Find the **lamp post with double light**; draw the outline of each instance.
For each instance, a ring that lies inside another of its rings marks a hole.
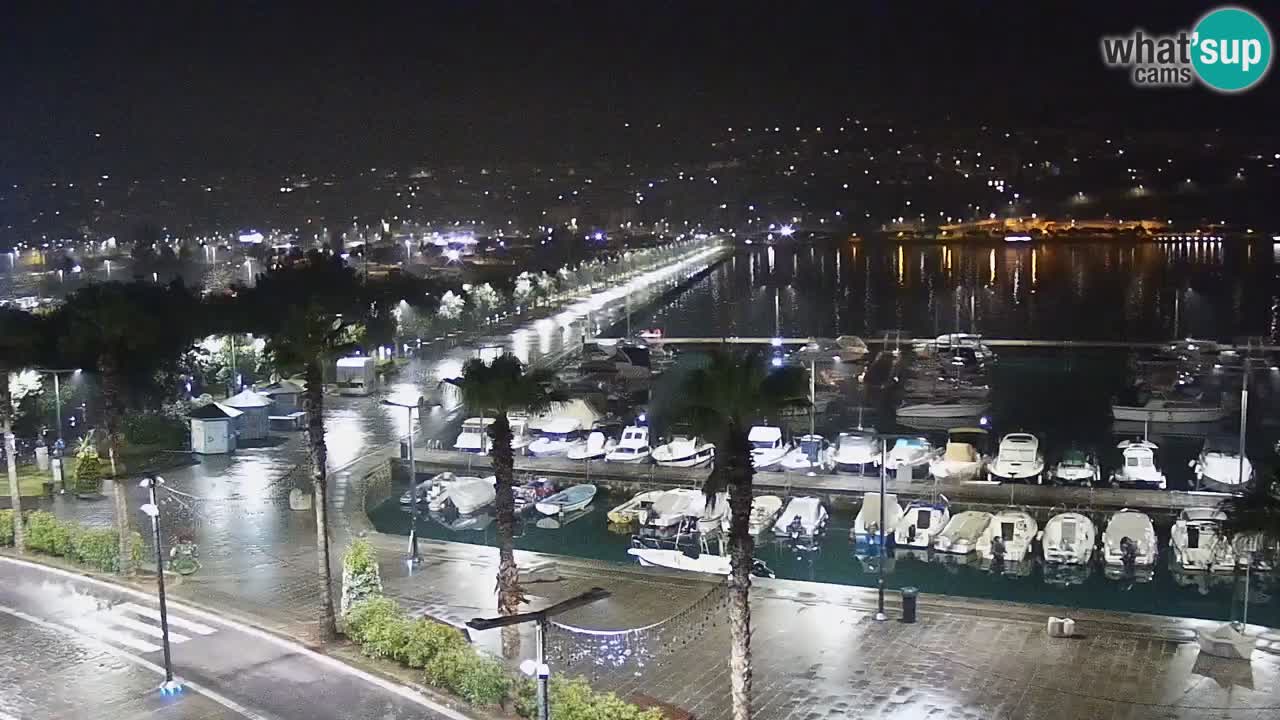
[[[389,398],[382,400],[382,404],[393,407],[404,408],[407,412],[407,452],[411,517],[411,526],[409,534],[409,553],[407,561],[411,566],[415,566],[421,562],[418,540],[419,510],[418,504],[419,500],[414,451],[414,444],[415,436],[413,422],[414,411],[418,409],[423,401],[423,397],[419,396],[415,399],[405,398]]]
[[[149,502],[141,507],[142,511],[151,518],[153,529],[153,537],[155,549],[157,581],[165,676],[165,680],[160,687],[162,693],[172,693],[180,691],[184,684],[183,679],[174,675],[172,666],[164,574],[163,550],[161,538],[160,513],[156,489],[164,485],[164,480],[160,475],[145,477],[139,484],[149,491]]]

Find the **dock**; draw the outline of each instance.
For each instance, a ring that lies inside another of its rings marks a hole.
[[[1088,340],[1023,339],[1011,338],[990,338],[983,336],[980,341],[989,347],[1020,348],[1148,350],[1167,349],[1178,341],[1152,342]],[[651,344],[670,345],[757,345],[790,346],[803,345],[816,341],[823,343],[833,343],[835,338],[795,337],[750,337],[727,336],[723,337],[662,337],[649,340]],[[903,337],[886,339],[866,337],[861,339],[869,346],[897,342],[903,346],[935,342],[936,337],[909,338]],[[1217,343],[1215,347],[1220,350],[1267,352],[1280,351],[1280,345],[1234,345],[1226,343]]]
[[[1046,485],[945,483],[929,480],[913,481],[888,479],[886,489],[905,499],[931,499],[938,492],[954,504],[1001,507],[1007,506],[1101,510],[1138,509],[1155,512],[1175,514],[1184,508],[1214,506],[1228,495],[1214,492],[1075,487]],[[537,458],[516,456],[515,473],[518,482],[525,475],[543,476],[565,483],[592,483],[627,492],[668,488],[699,488],[707,476],[708,469],[683,469],[647,465],[573,461],[562,458]],[[833,506],[856,505],[864,494],[879,491],[880,478],[842,474],[814,474],[775,472],[756,472],[753,485],[758,494],[797,495],[814,495],[822,497]],[[446,471],[458,474],[488,474],[491,469],[491,458],[457,451],[415,448],[416,475],[423,478]],[[404,464],[396,462],[398,481],[404,483]]]

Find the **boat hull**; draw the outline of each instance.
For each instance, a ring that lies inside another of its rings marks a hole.
[[[1213,423],[1223,420],[1228,414],[1226,409],[1218,407],[1186,408],[1150,408],[1142,406],[1123,406],[1115,405],[1113,409],[1113,416],[1116,421],[1129,421],[1149,423]]]
[[[963,419],[979,417],[990,408],[987,404],[926,403],[918,403],[918,404],[906,405],[898,409],[897,416],[900,420],[906,421],[924,419]]]

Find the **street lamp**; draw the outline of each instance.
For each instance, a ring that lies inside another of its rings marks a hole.
[[[157,500],[157,486],[164,486],[164,480],[160,475],[145,477],[139,484],[149,491],[149,502],[139,508],[152,519],[157,567],[156,566],[162,640],[165,669],[165,681],[160,687],[160,691],[166,694],[180,691],[184,683],[181,677],[175,677],[172,667],[165,587],[164,579],[163,552],[161,541],[160,512]]]
[[[901,434],[879,434],[881,445],[880,484],[878,535],[878,554],[879,560],[877,570],[877,611],[874,617],[876,621],[887,621],[887,615],[885,611],[885,591],[884,568],[886,557],[886,533],[885,529],[886,519],[887,450],[889,440],[920,438],[919,435]]]
[[[409,534],[409,555],[407,562],[413,567],[421,562],[417,533],[419,521],[418,495],[416,477],[416,466],[414,456],[414,443],[413,414],[422,402],[422,395],[411,403],[406,398],[397,400],[389,398],[382,400],[382,404],[406,409],[408,417],[408,433],[407,449],[409,469],[409,482],[411,517],[411,526]]]
[[[52,375],[55,393],[56,432],[57,438],[54,448],[55,452],[51,466],[56,468],[54,480],[62,482],[62,489],[65,493],[66,487],[61,458],[66,445],[63,436],[63,426],[61,408],[60,383],[59,375],[63,373],[78,374],[81,369],[36,369],[36,373]],[[111,461],[114,465],[114,456]]]
[[[537,692],[538,720],[550,720],[549,695],[549,668],[545,659],[546,628],[550,618],[576,608],[608,598],[612,594],[603,588],[595,587],[585,592],[539,611],[491,618],[474,618],[466,623],[468,627],[477,630],[486,630],[532,622],[536,623],[536,661],[525,661],[520,668],[527,674],[537,674]]]

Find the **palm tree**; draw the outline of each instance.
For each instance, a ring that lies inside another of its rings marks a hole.
[[[752,501],[753,468],[748,433],[751,425],[767,418],[776,418],[782,410],[808,407],[808,372],[800,367],[785,366],[770,371],[759,352],[742,356],[716,349],[706,364],[689,372],[680,385],[680,398],[673,414],[677,419],[687,422],[700,434],[716,442],[717,452],[703,490],[710,503],[719,492],[728,491],[731,514],[729,541],[731,569],[729,577],[729,614],[731,637],[731,694],[734,720],[750,720],[752,704],[752,675],[750,649],[751,623],[749,599],[754,542],[747,528]]]
[[[6,458],[11,506],[14,513],[14,546],[19,553],[25,550],[25,528],[22,519],[21,495],[17,477],[16,448],[12,431],[14,412],[9,379],[12,372],[19,370],[35,360],[42,335],[39,318],[27,312],[5,307],[0,309],[0,430],[3,434],[4,450]]]
[[[51,330],[58,343],[58,354],[62,361],[98,374],[102,385],[104,422],[108,444],[115,458],[121,458],[123,417],[127,409],[140,395],[156,386],[158,372],[173,365],[193,344],[197,303],[193,295],[179,282],[165,286],[136,281],[129,283],[110,283],[90,285],[73,293],[62,307],[50,318]],[[125,472],[120,472],[112,482],[115,521],[121,559],[130,557],[127,494]],[[122,560],[119,571],[125,575],[134,569]]]
[[[266,351],[277,371],[302,371],[305,379],[304,408],[307,413],[307,435],[316,520],[317,562],[321,583],[319,639],[327,643],[337,636],[334,602],[327,497],[327,448],[325,438],[323,381],[325,364],[359,346],[367,324],[378,324],[387,313],[385,305],[405,301],[419,306],[430,302],[427,283],[401,278],[392,283],[364,282],[339,258],[314,251],[257,277],[253,288],[235,288],[235,300],[217,299],[209,304],[224,315],[220,323],[234,325],[239,332],[252,332],[266,336]]]
[[[518,581],[518,571],[514,556],[514,530],[515,524],[512,434],[508,413],[516,409],[532,413],[545,411],[554,403],[566,401],[567,395],[552,386],[554,376],[549,370],[528,368],[517,358],[509,352],[487,363],[478,358],[471,359],[463,367],[462,376],[447,381],[459,388],[463,403],[470,412],[495,419],[487,431],[492,443],[491,454],[495,476],[495,501],[499,562],[497,580],[499,612],[505,615],[516,614],[524,597]]]

